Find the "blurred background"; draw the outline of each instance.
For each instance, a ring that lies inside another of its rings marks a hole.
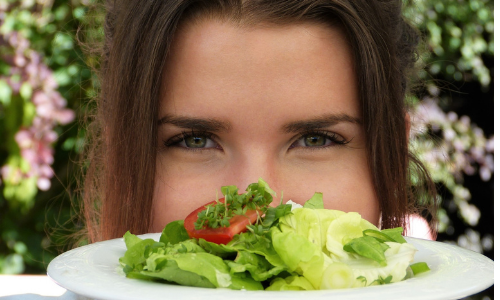
[[[92,53],[92,41],[98,41],[102,36],[102,15],[91,9],[96,0],[0,0],[0,274],[44,274],[49,262],[61,252],[87,242],[76,236],[83,226],[78,216],[79,206],[77,177],[81,174],[80,155],[84,146],[85,129],[81,124],[88,111],[98,83],[90,67],[98,67],[98,57]],[[494,114],[493,87],[493,60],[494,46],[493,0],[406,0],[405,15],[423,34],[422,56],[417,61],[421,68],[414,96],[407,98],[412,107],[412,148],[425,163],[438,186],[441,203],[438,240],[458,245],[483,254],[493,259],[493,205]],[[468,299],[493,299],[493,287]]]

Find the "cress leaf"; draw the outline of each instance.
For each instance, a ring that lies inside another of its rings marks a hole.
[[[229,197],[237,195],[238,189],[235,185],[231,185],[227,186],[223,186],[221,187],[221,191],[224,196],[229,196]]]

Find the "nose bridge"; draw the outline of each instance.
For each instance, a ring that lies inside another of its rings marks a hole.
[[[250,183],[257,182],[260,177],[269,184],[272,189],[276,189],[278,181],[277,175],[279,174],[279,163],[278,159],[272,157],[272,154],[264,149],[250,149],[250,148],[233,158],[236,160],[232,165],[233,171],[228,173],[233,177],[228,179],[236,185],[240,190],[244,190]]]

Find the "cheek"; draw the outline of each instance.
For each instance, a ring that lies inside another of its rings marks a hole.
[[[152,227],[150,231],[157,232],[161,232],[166,224],[172,221],[183,219],[190,213],[197,208],[211,201],[216,199],[217,195],[221,196],[220,188],[221,184],[219,178],[220,172],[213,172],[208,168],[196,168],[173,164],[167,169],[164,164],[160,162],[157,168],[158,170],[155,182],[155,189],[153,201],[153,214]]]

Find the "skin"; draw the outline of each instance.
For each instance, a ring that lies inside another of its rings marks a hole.
[[[353,61],[350,48],[341,29],[321,24],[303,23],[287,25],[266,25],[238,26],[232,23],[215,20],[201,20],[182,25],[177,33],[163,74],[160,110],[159,143],[153,212],[152,231],[159,233],[168,222],[184,218],[193,210],[221,195],[220,186],[235,185],[242,191],[261,176],[277,193],[274,203],[278,205],[282,190],[284,202],[290,199],[302,204],[316,192],[322,192],[326,208],[358,212],[371,223],[378,224],[380,212],[368,165]],[[182,132],[190,134],[194,131],[203,148],[188,148],[194,144],[182,139]],[[308,123],[317,126],[308,134]],[[211,134],[206,140],[200,130]],[[305,143],[304,133],[313,143]],[[206,125],[219,125],[217,129]],[[192,122],[200,118],[203,122]]]

